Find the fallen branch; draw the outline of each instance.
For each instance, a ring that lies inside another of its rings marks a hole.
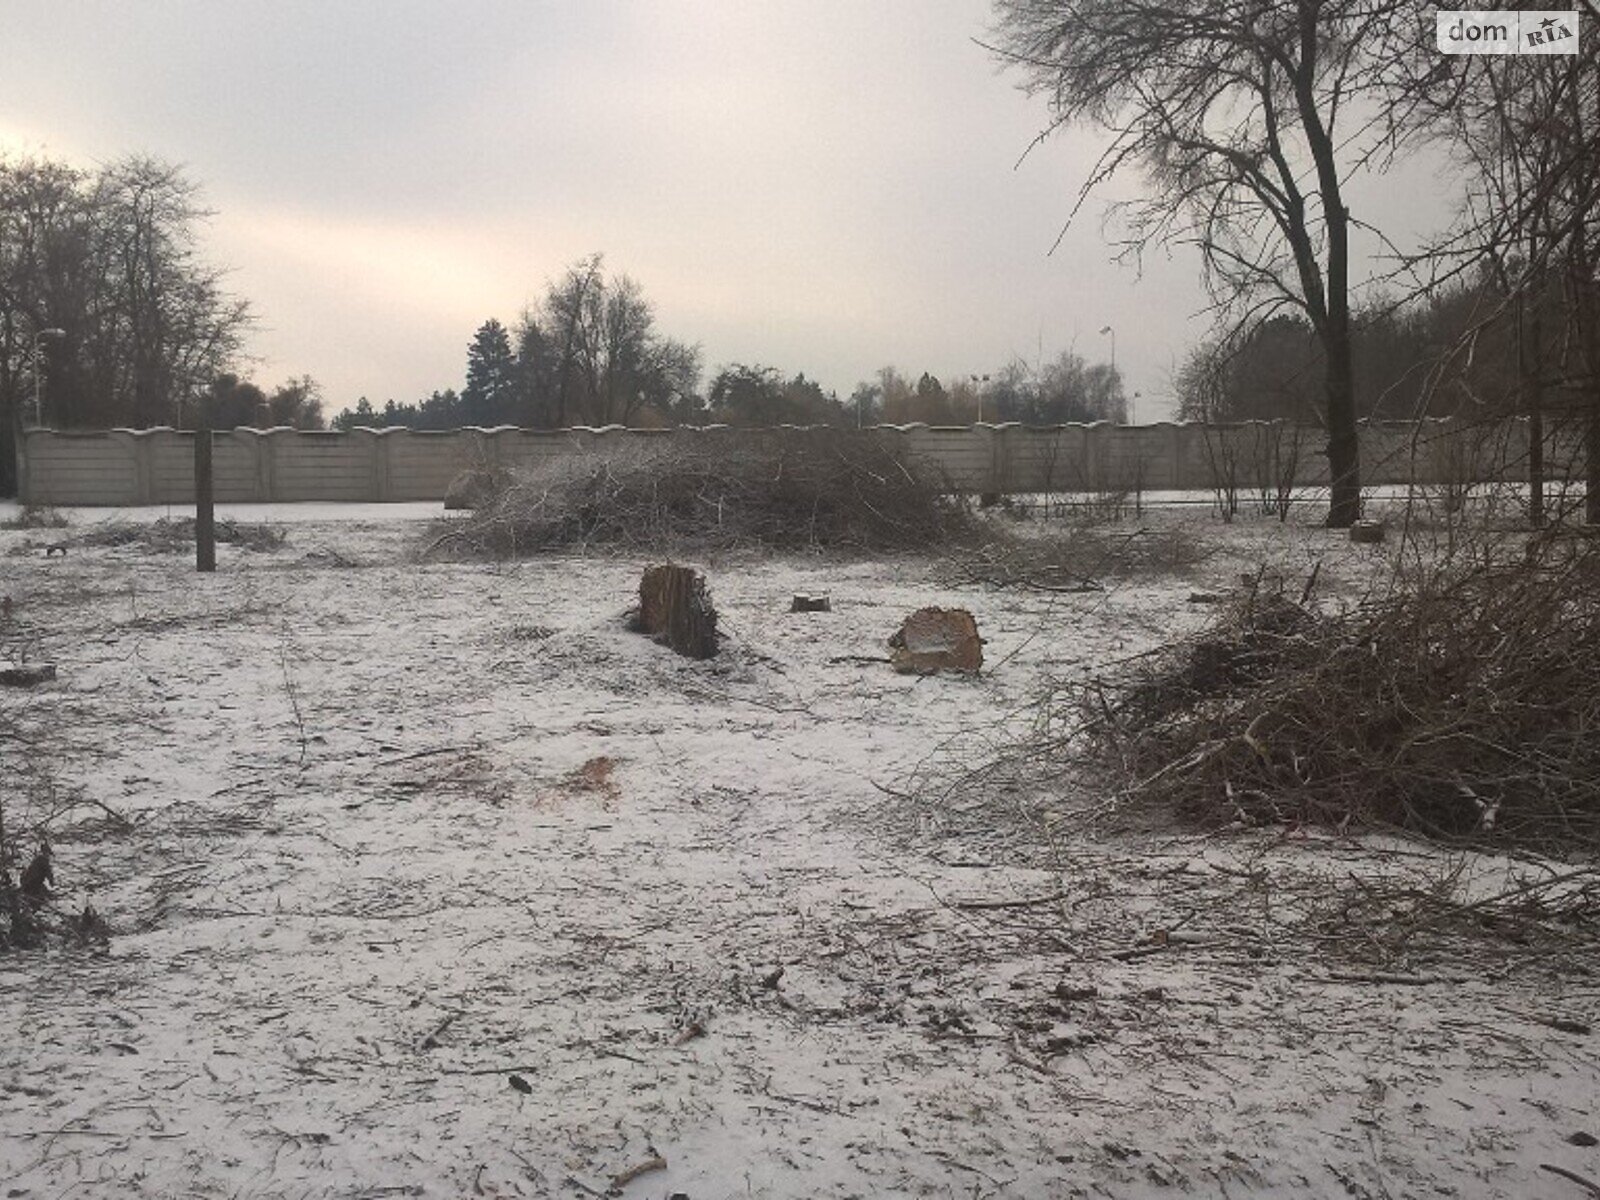
[[[1586,1189],[1590,1195],[1600,1197],[1600,1185],[1589,1179],[1575,1172],[1554,1164],[1542,1163],[1539,1169],[1564,1178]]]
[[[647,1173],[667,1170],[668,1164],[664,1158],[657,1154],[650,1158],[617,1174],[612,1177],[612,1188],[621,1189],[633,1180]]]
[[[1066,899],[1067,893],[1058,891],[1044,896],[1029,898],[1006,900],[979,900],[955,901],[952,906],[959,909],[976,911],[1024,908],[1047,905]]]

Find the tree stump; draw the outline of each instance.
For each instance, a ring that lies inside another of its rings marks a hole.
[[[792,599],[790,612],[795,613],[818,612],[831,612],[831,600],[828,595],[794,594]]]
[[[646,568],[641,580],[638,628],[683,656],[698,659],[713,658],[717,649],[716,615],[702,574],[687,567],[668,564]]]
[[[889,639],[892,666],[899,673],[933,674],[941,670],[975,673],[983,666],[982,641],[974,619],[968,610],[931,607],[919,610],[907,618],[899,631]]]
[[[0,668],[0,686],[21,687],[30,687],[38,684],[55,680],[57,676],[56,666],[48,664],[37,664]]]

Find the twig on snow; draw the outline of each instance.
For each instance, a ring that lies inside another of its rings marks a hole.
[[[1575,1172],[1554,1164],[1542,1163],[1540,1169],[1567,1179],[1586,1189],[1591,1196],[1600,1197],[1600,1185],[1589,1179]]]
[[[991,910],[1025,908],[1048,905],[1063,900],[1067,897],[1067,892],[1058,891],[1047,895],[1038,897],[1003,900],[971,900],[954,902],[954,908],[968,910]]]
[[[656,1153],[650,1158],[618,1173],[612,1177],[612,1188],[621,1189],[633,1180],[642,1175],[653,1172],[666,1170],[668,1165],[663,1157]]]

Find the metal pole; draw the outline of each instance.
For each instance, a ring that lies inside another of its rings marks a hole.
[[[211,414],[208,397],[200,396],[197,407],[194,472],[196,511],[195,529],[197,572],[208,573],[215,571],[214,500],[213,486]]]
[[[1112,372],[1112,381],[1114,385],[1117,381],[1116,370],[1116,335],[1114,327],[1108,324],[1100,329],[1099,334],[1110,336],[1110,364]]]

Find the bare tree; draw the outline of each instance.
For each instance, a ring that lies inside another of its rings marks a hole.
[[[1354,221],[1344,202],[1347,176],[1391,145],[1396,119],[1376,101],[1390,86],[1390,43],[1397,35],[1415,43],[1421,10],[1392,0],[996,0],[999,56],[1025,74],[1028,91],[1048,96],[1054,118],[1039,140],[1072,122],[1086,122],[1110,132],[1111,140],[1079,194],[1074,217],[1097,187],[1130,168],[1144,173],[1149,195],[1122,208],[1128,225],[1126,251],[1136,255],[1156,243],[1197,246],[1219,316],[1244,326],[1288,305],[1305,313],[1325,353],[1324,393],[1332,487],[1330,526],[1348,526],[1360,516],[1360,473],[1351,359],[1350,234]],[[1354,110],[1361,125],[1347,133],[1339,123]]]
[[[1530,517],[1536,525],[1544,520],[1544,456],[1547,392],[1563,393],[1576,401],[1565,406],[1582,424],[1586,466],[1585,521],[1600,525],[1600,211],[1600,67],[1595,48],[1597,5],[1584,0],[1590,19],[1569,32],[1584,44],[1573,54],[1472,57],[1425,78],[1436,116],[1434,125],[1450,142],[1470,179],[1458,226],[1428,256],[1445,275],[1487,268],[1499,301],[1468,334],[1469,342],[1492,320],[1514,322],[1521,408],[1529,422]]]
[[[555,427],[565,426],[569,420],[573,377],[582,362],[592,361],[593,351],[585,316],[592,308],[594,295],[603,287],[602,256],[595,254],[570,268],[561,282],[551,287],[546,300],[546,322],[552,330],[554,343],[560,347],[556,376],[557,395],[555,413]]]
[[[589,420],[596,425],[627,422],[645,403],[644,380],[651,365],[654,313],[636,281],[625,275],[612,280],[603,292],[594,294],[589,318],[595,334],[590,340],[593,352],[589,362]]]
[[[170,419],[179,402],[208,385],[237,355],[250,320],[247,304],[225,293],[222,272],[201,259],[197,231],[208,214],[199,204],[196,187],[177,168],[146,158],[129,158],[90,173],[43,159],[0,160],[0,417],[0,471],[10,483],[11,437],[37,372],[45,372],[49,387],[48,415],[56,425],[149,425]],[[39,332],[59,328],[44,354],[35,353]]]
[[[524,314],[516,335],[525,408],[534,419],[545,418],[558,427],[577,419],[596,425],[628,422],[648,406],[666,417],[687,410],[700,374],[699,348],[663,336],[656,330],[654,309],[637,283],[625,274],[607,279],[600,254],[583,259],[550,286],[541,306]]]

